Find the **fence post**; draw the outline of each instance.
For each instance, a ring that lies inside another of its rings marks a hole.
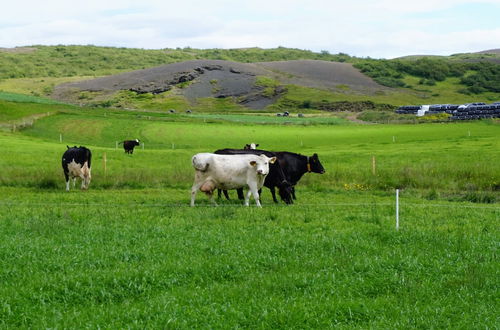
[[[396,229],[398,232],[399,228],[399,189],[396,189]]]
[[[376,175],[376,158],[373,154],[372,159],[372,174],[375,175]]]
[[[63,140],[62,133],[60,133],[60,142],[61,144]]]
[[[145,143],[143,142],[142,142],[142,149],[143,151],[145,147]]]
[[[115,150],[119,149],[118,148],[118,141],[115,141]]]
[[[393,139],[393,143],[394,143],[396,139],[395,140],[395,136],[393,136],[392,139]]]

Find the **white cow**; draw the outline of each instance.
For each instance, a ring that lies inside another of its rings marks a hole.
[[[195,170],[195,179],[191,191],[191,206],[194,206],[196,194],[200,190],[208,195],[212,203],[216,205],[213,194],[215,189],[228,190],[247,187],[250,188],[245,197],[245,205],[249,207],[249,202],[250,194],[252,194],[258,207],[261,207],[258,190],[262,188],[265,178],[269,172],[269,164],[273,164],[276,160],[276,157],[270,158],[264,155],[253,155],[249,154],[231,155],[222,155],[210,153],[200,153],[192,156],[192,163]]]

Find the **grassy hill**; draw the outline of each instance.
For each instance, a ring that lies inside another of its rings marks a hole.
[[[346,54],[315,53],[305,50],[283,48],[267,49],[254,48],[238,49],[210,49],[204,50],[187,48],[152,50],[87,46],[35,46],[27,48],[0,50],[0,91],[13,92],[38,96],[52,97],[56,88],[63,83],[76,82],[102,76],[111,77],[115,74],[154,68],[163,65],[196,60],[219,60],[243,63],[276,63],[267,65],[267,74],[256,76],[254,89],[258,95],[268,99],[257,107],[271,112],[286,110],[296,112],[332,111],[385,111],[388,115],[394,107],[407,104],[491,102],[500,100],[500,65],[496,61],[500,55],[475,53],[454,55],[447,57],[410,57],[402,59],[384,60],[351,57]],[[191,88],[189,83],[176,84],[171,90],[158,94],[140,94],[126,90],[104,93],[77,89],[65,99],[73,103],[104,107],[134,108],[165,111],[172,108],[182,111],[189,109],[200,111],[248,111],[246,100],[253,98],[252,92],[242,98],[229,93],[222,94],[216,79],[212,79],[211,95],[193,98],[183,94]],[[344,64],[354,68],[375,81],[379,88],[363,90],[356,88],[343,72],[332,73],[330,81],[339,81],[329,85],[324,80],[302,76],[311,71],[305,60]]]

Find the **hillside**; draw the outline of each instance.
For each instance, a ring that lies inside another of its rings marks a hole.
[[[99,95],[111,95],[115,92],[122,91],[130,91],[140,94],[160,94],[177,88],[177,95],[181,95],[191,102],[195,102],[198,98],[234,98],[236,102],[250,108],[261,109],[275,102],[280,96],[286,92],[286,85],[292,84],[312,88],[318,88],[334,91],[340,86],[354,91],[372,94],[385,88],[362,74],[350,64],[345,63],[309,60],[250,63],[239,63],[230,61],[214,60],[195,60],[165,65],[148,69],[134,71],[95,79],[63,84],[56,87],[53,94],[56,99],[73,102],[77,101],[82,92],[93,92]]]
[[[348,110],[356,111],[389,109],[406,104],[487,102],[500,100],[500,55],[492,51],[477,53],[457,54],[445,57],[407,57],[402,59],[384,60],[357,58],[344,54],[317,53],[305,50],[284,48],[266,49],[255,48],[235,49],[198,49],[186,48],[151,50],[88,46],[61,46],[34,46],[0,50],[0,91],[50,97],[68,102],[93,106],[161,110],[175,109],[184,110],[192,108],[203,111],[238,111],[252,109],[273,111],[290,110],[294,111],[325,110],[331,111]]]

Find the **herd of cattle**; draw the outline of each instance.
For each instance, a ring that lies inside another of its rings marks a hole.
[[[323,174],[325,171],[316,153],[311,156],[306,156],[291,152],[277,152],[255,149],[260,145],[252,143],[247,145],[242,149],[219,149],[212,153],[198,153],[192,157],[192,165],[195,171],[195,179],[191,191],[191,206],[195,206],[195,200],[198,190],[206,193],[212,203],[216,204],[214,197],[214,192],[217,188],[220,199],[222,191],[229,201],[227,190],[237,189],[238,193],[238,198],[245,201],[245,205],[248,206],[251,194],[257,206],[261,207],[260,198],[260,191],[263,186],[267,187],[271,192],[274,202],[278,203],[276,196],[276,187],[282,201],[291,205],[296,198],[295,187],[305,173],[314,173]],[[73,179],[73,186],[75,186],[77,177],[81,179],[81,189],[88,189],[91,178],[91,163],[92,153],[88,148],[81,146],[68,147],[62,157],[62,165],[66,182],[66,191],[70,190],[70,179]],[[132,153],[135,146],[139,145],[139,139],[123,141],[125,153]],[[247,195],[243,194],[243,188],[248,188]]]

